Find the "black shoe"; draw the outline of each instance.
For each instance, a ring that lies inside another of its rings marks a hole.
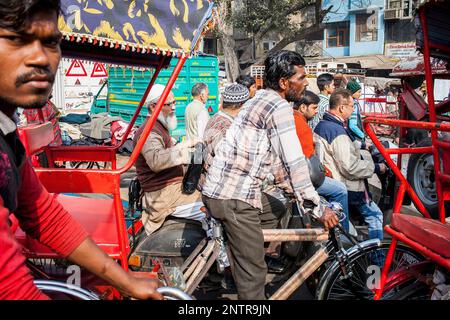
[[[268,268],[268,272],[271,273],[282,273],[284,272],[286,267],[282,260],[280,259],[275,258],[267,256],[265,258]]]

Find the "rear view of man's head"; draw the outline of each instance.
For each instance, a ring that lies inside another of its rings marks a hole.
[[[192,89],[191,93],[194,99],[197,100],[201,101],[202,103],[206,103],[208,99],[209,93],[208,86],[204,83],[196,83],[192,88]]]
[[[338,89],[330,96],[329,105],[330,113],[338,116],[345,120],[349,119],[353,111],[354,107],[354,102],[352,96],[352,92],[346,89]]]
[[[240,84],[231,84],[225,88],[222,97],[222,108],[226,110],[236,110],[240,109],[245,102],[250,98],[250,94],[248,89],[244,86]]]
[[[317,78],[317,85],[319,89],[322,94],[328,95],[332,94],[335,90],[335,85],[333,75],[332,75],[328,73],[322,73],[324,74],[320,74]]]
[[[281,50],[268,55],[265,61],[265,66],[264,83],[265,87],[276,91],[284,97],[289,102],[299,101],[308,84],[306,78],[305,61],[301,55],[293,51]]]
[[[57,25],[57,20],[60,9],[60,0],[0,0],[0,110],[11,116],[16,108],[41,108],[46,102],[50,94],[61,55],[60,46],[61,35]]]

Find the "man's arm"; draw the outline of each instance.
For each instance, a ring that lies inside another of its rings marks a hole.
[[[159,284],[157,280],[139,279],[127,273],[113,260],[108,256],[90,239],[82,226],[47,192],[38,179],[30,164],[26,162],[21,170],[22,184],[18,196],[19,206],[15,214],[22,229],[29,235],[52,249],[62,256],[85,268],[118,288],[123,294],[145,299],[149,298],[162,299],[161,295],[155,291]]]
[[[268,121],[269,137],[272,147],[281,160],[287,175],[286,179],[290,181],[296,198],[303,206],[303,201],[307,200],[317,207],[319,206],[320,198],[313,186],[310,177],[306,159],[302,151],[300,143],[296,133],[292,109],[287,103],[276,108]]]
[[[334,139],[331,145],[333,156],[337,164],[338,169],[345,178],[349,180],[357,180],[369,178],[374,174],[375,168],[375,164],[370,160],[364,160],[359,157],[359,153],[357,151],[354,144],[347,135],[341,135]]]
[[[148,138],[142,149],[141,153],[144,157],[148,165],[153,172],[157,172],[183,164],[188,164],[190,161],[190,152],[195,142],[189,140],[178,144],[170,148],[165,148],[164,142],[162,137],[155,133],[150,133]]]
[[[28,268],[25,266],[25,257],[21,254],[21,249],[10,229],[8,221],[10,212],[4,207],[2,198],[0,196],[0,300],[41,300],[48,299],[48,297],[37,289],[33,282],[33,279]]]

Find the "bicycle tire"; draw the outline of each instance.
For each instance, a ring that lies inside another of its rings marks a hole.
[[[316,292],[316,298],[319,300],[373,300],[374,294],[374,290],[368,287],[367,282],[370,275],[366,272],[368,267],[374,265],[374,256],[377,261],[375,266],[383,266],[390,242],[383,242],[378,246],[373,246],[363,247],[349,256],[349,261],[353,274],[349,279],[343,279],[342,272],[338,261],[335,261],[323,275]],[[420,262],[425,260],[421,255],[409,247],[401,244],[397,244],[390,272],[411,264]],[[396,291],[401,288],[395,287],[390,291],[382,296],[384,300],[398,299],[398,295],[395,295]],[[423,298],[422,286],[415,291],[408,295],[407,299]],[[411,285],[416,279],[410,278],[407,283],[401,283],[405,286]]]

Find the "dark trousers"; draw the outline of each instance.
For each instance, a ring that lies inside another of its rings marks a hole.
[[[258,209],[245,202],[238,200],[228,200],[214,199],[203,196],[203,201],[213,217],[221,221],[227,236],[227,242],[229,247],[231,268],[238,292],[238,298],[244,300],[265,300],[265,283],[267,271],[267,266],[264,258],[265,254],[264,243],[262,228],[277,228],[280,218],[285,214],[286,209],[281,201],[263,192],[262,197],[263,210]]]

